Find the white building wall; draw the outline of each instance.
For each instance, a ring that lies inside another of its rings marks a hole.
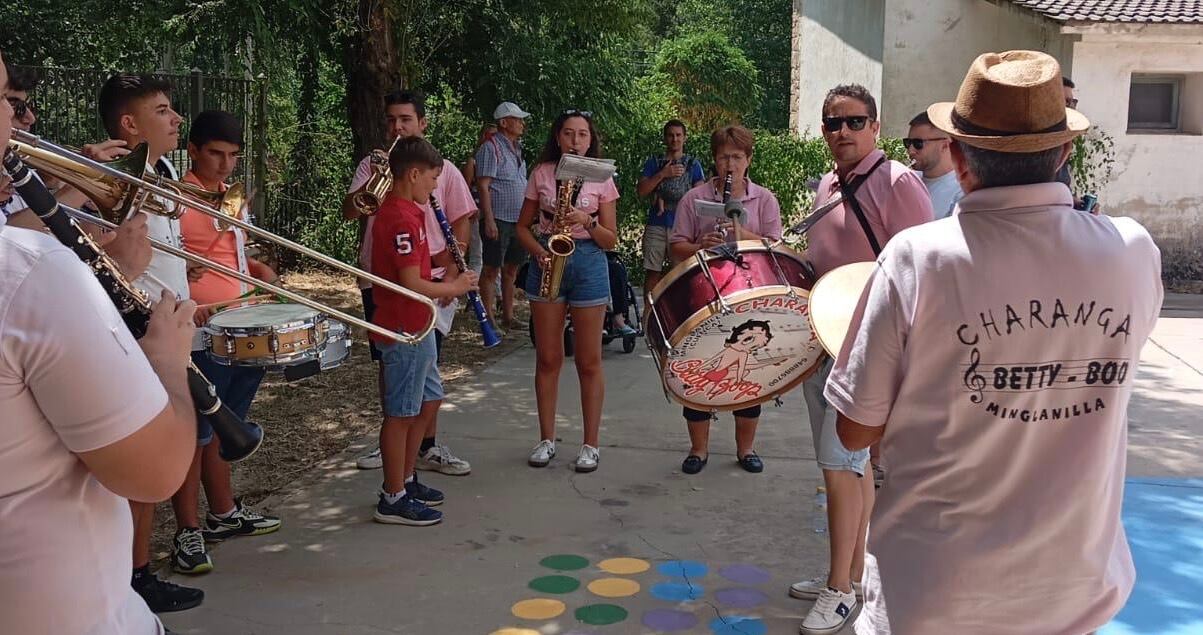
[[[1073,62],[1080,110],[1115,139],[1116,160],[1112,180],[1098,195],[1104,213],[1133,216],[1148,228],[1162,248],[1167,270],[1203,243],[1203,47],[1203,26],[1164,28],[1154,25],[1139,27],[1094,25],[1080,28],[1067,27],[1084,38],[1075,46]],[[1127,132],[1127,113],[1130,79],[1133,73],[1197,74],[1189,79],[1181,95],[1183,133]]]
[[[882,31],[886,0],[794,0],[794,84],[791,108],[791,127],[798,135],[819,135],[822,102],[828,90],[839,84],[857,83],[866,86],[876,95],[880,94],[882,77]]]
[[[887,0],[884,28],[884,52],[881,102],[882,134],[886,136],[905,136],[909,120],[934,102],[955,100],[958,89],[971,62],[982,53],[1021,49],[1045,51],[1059,60],[1065,73],[1069,74],[1073,38],[1060,33],[1060,24],[1005,1],[983,0]]]

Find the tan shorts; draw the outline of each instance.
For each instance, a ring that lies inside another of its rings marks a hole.
[[[659,272],[663,271],[668,268],[670,259],[669,240],[670,228],[656,225],[646,225],[643,240],[643,266],[645,270]]]

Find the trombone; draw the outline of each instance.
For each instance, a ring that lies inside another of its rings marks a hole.
[[[85,193],[96,192],[100,200],[93,199],[98,206],[112,214],[113,210],[130,207],[131,197],[153,194],[174,203],[176,209],[190,208],[278,245],[309,257],[342,271],[365,279],[376,285],[420,303],[428,309],[429,316],[423,328],[414,333],[394,332],[277,286],[264,282],[208,259],[153,239],[152,244],[155,249],[262,288],[301,304],[400,343],[416,344],[429,334],[435,323],[436,307],[431,299],[402,286],[239,219],[240,203],[231,215],[232,201],[242,197],[233,187],[223,195],[161,177],[146,178],[94,160],[24,131],[13,130],[10,147],[35,169],[44,170]],[[72,214],[84,220],[112,229],[120,218],[106,219],[73,210]],[[156,204],[143,211],[155,214],[178,217],[178,213]],[[140,169],[145,170],[145,155]]]

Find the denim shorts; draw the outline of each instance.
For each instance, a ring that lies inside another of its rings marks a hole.
[[[839,438],[836,427],[837,413],[822,394],[834,362],[829,356],[812,376],[803,382],[803,393],[807,406],[818,465],[822,469],[836,471],[850,471],[864,477],[866,464],[869,458],[869,449],[851,451],[845,448]]]
[[[604,251],[591,239],[576,239],[575,248],[564,268],[558,297],[550,300],[554,302],[566,302],[570,307],[583,308],[607,305],[610,300],[609,265]],[[538,261],[531,259],[527,279],[523,287],[530,301],[535,302],[545,302],[550,301],[538,295],[542,274]]]
[[[381,353],[384,378],[384,392],[383,396],[384,414],[390,417],[412,417],[418,415],[424,402],[443,399],[444,392],[437,364],[437,355],[436,337],[429,335],[416,345],[399,343],[377,344]]]
[[[241,419],[246,419],[260,383],[265,375],[265,370],[261,368],[222,365],[211,360],[206,351],[192,351],[192,359],[197,367],[213,385],[219,398],[227,406]],[[197,414],[197,446],[207,446],[213,439],[213,430],[209,416]]]

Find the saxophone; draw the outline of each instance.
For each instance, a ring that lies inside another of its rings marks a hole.
[[[571,226],[567,219],[568,215],[572,210],[584,181],[581,176],[573,179],[564,181],[560,189],[557,208],[548,240],[547,248],[551,254],[549,264],[542,272],[539,295],[544,299],[553,300],[558,297],[564,269],[575,248],[575,242],[571,235]]]
[[[376,213],[392,187],[393,180],[389,163],[389,156],[393,148],[399,140],[399,136],[394,139],[387,152],[376,148],[369,155],[369,162],[372,172],[367,180],[360,188],[351,193],[352,204],[361,215],[368,216]]]

